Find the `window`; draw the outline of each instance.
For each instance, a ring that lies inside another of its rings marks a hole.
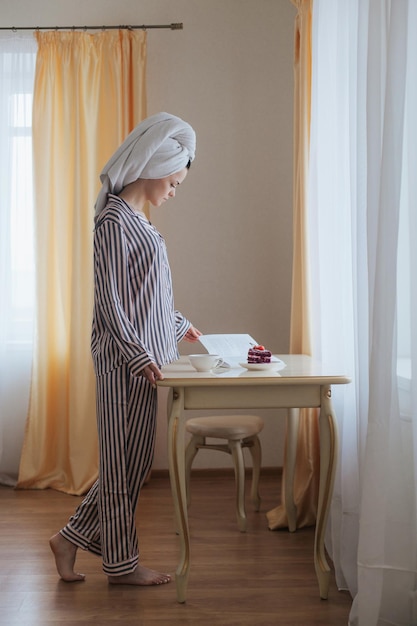
[[[10,298],[12,318],[11,334],[10,339],[14,341],[25,340],[31,335],[34,294],[34,266],[33,243],[34,226],[33,211],[31,114],[32,106],[32,94],[13,94],[11,108],[11,184],[12,192],[10,200],[10,267],[11,271]]]
[[[35,269],[33,240],[34,236],[32,164],[32,110],[33,82],[36,52],[36,41],[22,38],[12,40],[0,39],[0,181],[2,192],[0,199],[0,257],[1,261],[0,274],[3,302],[0,314],[0,339],[5,343],[31,343],[33,322]]]

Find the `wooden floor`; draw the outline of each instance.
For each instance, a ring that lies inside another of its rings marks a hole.
[[[234,513],[234,481],[231,474],[200,474],[192,477],[192,502],[189,513],[192,545],[190,577],[186,604],[179,604],[176,599],[175,583],[157,587],[109,586],[101,570],[100,559],[80,550],[76,568],[87,575],[86,582],[68,584],[58,579],[48,544],[48,537],[65,524],[80,498],[52,491],[16,491],[7,487],[0,487],[0,620],[1,626],[94,625],[122,625],[263,626],[336,626],[347,625],[351,599],[348,593],[337,591],[333,576],[328,601],[320,600],[313,562],[314,528],[302,529],[292,534],[285,531],[268,531],[265,513],[279,502],[279,475],[269,472],[261,477],[262,509],[256,514],[247,502],[249,528],[246,534],[238,532]],[[149,484],[143,489],[138,510],[138,525],[141,542],[141,560],[146,565],[174,573],[178,557],[178,540],[173,530],[173,511],[168,476],[153,476]]]

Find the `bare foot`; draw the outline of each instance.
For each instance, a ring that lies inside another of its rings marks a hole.
[[[168,574],[162,573],[145,567],[139,564],[136,569],[132,573],[120,576],[108,576],[108,580],[109,584],[121,584],[142,586],[157,585],[169,583],[172,577]]]
[[[49,542],[50,546],[55,558],[57,571],[62,579],[67,582],[72,582],[83,581],[86,575],[74,572],[74,568],[76,553],[78,548],[59,533],[58,533],[52,537]]]

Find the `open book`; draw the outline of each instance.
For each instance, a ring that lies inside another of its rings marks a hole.
[[[199,337],[199,341],[210,354],[217,354],[224,360],[223,367],[230,368],[239,367],[239,363],[247,361],[247,355],[249,348],[259,344],[254,338],[247,334],[211,334],[209,335],[203,335]]]

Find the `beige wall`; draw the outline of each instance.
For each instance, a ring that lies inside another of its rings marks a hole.
[[[193,125],[197,134],[197,155],[187,180],[178,192],[175,200],[152,212],[151,219],[166,238],[174,280],[176,306],[203,332],[247,332],[279,354],[288,351],[291,280],[292,230],[292,148],[293,36],[295,8],[289,0],[20,0],[0,0],[0,25],[30,26],[131,24],[184,22],[183,31],[148,30],[148,114],[165,110],[183,117]],[[282,465],[284,427],[271,412],[263,412],[267,424],[262,438],[265,466]],[[165,444],[165,396],[161,393],[155,468],[167,468]],[[196,460],[196,467],[223,466],[230,462],[224,455],[203,453]],[[183,354],[190,353],[190,346],[180,346]]]

